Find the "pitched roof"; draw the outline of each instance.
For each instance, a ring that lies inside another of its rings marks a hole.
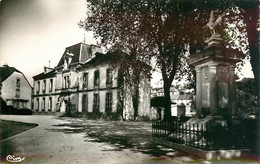
[[[7,79],[12,73],[16,71],[17,72],[22,73],[20,71],[13,67],[10,67],[6,65],[2,67],[0,67],[0,82],[1,82]]]
[[[97,52],[94,57],[91,58],[84,63],[84,66],[97,65],[107,61],[111,58],[110,57],[109,55]]]
[[[99,47],[98,47],[94,45],[88,45],[84,43],[79,43],[77,44],[76,44],[66,48],[57,66],[58,67],[62,66],[64,63],[64,59],[67,54],[68,53],[69,53],[73,54],[71,64],[78,63],[78,62],[83,63],[92,57],[95,53],[95,52],[99,51]]]
[[[24,74],[15,68],[14,67],[10,67],[7,65],[2,66],[4,67],[0,67],[0,83],[2,83],[4,81],[11,75],[15,72],[21,73],[22,74],[29,85],[31,87],[32,87],[28,80],[27,79]]]
[[[53,70],[47,73],[43,73],[45,72],[39,74],[35,76],[33,76],[34,81],[35,80],[39,80],[46,79],[52,77],[54,77],[56,75],[55,70]]]

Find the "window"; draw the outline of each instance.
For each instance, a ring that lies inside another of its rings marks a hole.
[[[42,92],[45,93],[46,89],[46,79],[45,81],[44,79],[43,84]]]
[[[63,88],[66,88],[66,76],[65,75],[63,82],[63,86],[64,84]]]
[[[94,73],[94,86],[98,86],[99,84],[99,70],[96,70]]]
[[[18,87],[16,90],[15,97],[18,98],[20,97],[20,89]]]
[[[52,97],[49,97],[49,104],[48,111],[52,111]]]
[[[82,101],[82,112],[86,112],[88,109],[88,96],[86,93],[84,96],[83,94]]]
[[[93,107],[93,113],[98,113],[99,111],[99,95],[98,94],[94,94]]]
[[[70,80],[68,75],[67,77],[67,88],[69,88],[70,84]]]
[[[52,92],[53,88],[53,79],[50,79],[49,90],[49,92]]]
[[[106,112],[111,112],[112,110],[112,94],[113,93],[110,92],[106,93],[106,95],[105,108]]]
[[[107,69],[106,76],[106,83],[108,84],[112,84],[112,69]]]
[[[36,111],[40,110],[39,109],[39,98],[37,98],[36,101]]]
[[[69,76],[64,76],[64,82],[63,80],[64,88],[69,88]]]
[[[42,108],[42,111],[45,111],[45,98],[42,98],[42,106],[41,104]]]
[[[40,89],[40,81],[38,81],[37,84],[37,93],[39,93]]]
[[[84,73],[83,76],[83,88],[87,88],[88,86],[88,73]]]
[[[20,87],[20,79],[17,79],[16,84],[17,87]]]

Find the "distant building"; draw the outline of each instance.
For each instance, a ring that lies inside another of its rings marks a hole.
[[[175,86],[171,86],[170,88],[171,106],[171,115],[174,116],[179,116],[183,115],[187,116],[191,116],[195,115],[196,111],[195,110],[193,106],[192,108],[192,103],[194,95],[190,93],[185,93],[181,91],[177,90]],[[151,92],[151,99],[155,99],[164,97],[164,91],[162,87],[157,87],[159,88],[153,88]],[[162,113],[158,115],[161,115],[160,118],[164,118],[162,117],[163,113],[163,110],[161,110]],[[157,111],[159,112],[158,109]]]
[[[134,110],[131,104],[131,96],[127,93],[123,94],[120,92],[118,80],[118,69],[112,69],[109,64],[109,56],[101,53],[101,49],[97,46],[84,44],[85,43],[80,43],[66,48],[65,51],[58,64],[55,68],[49,68],[45,67],[45,71],[42,73],[33,77],[35,90],[33,95],[34,107],[34,111],[41,113],[64,113],[79,116],[96,116],[100,117],[106,115],[119,115],[126,119],[133,119]],[[140,117],[149,117],[150,111],[150,95],[146,94],[150,85],[148,79],[141,80],[140,93],[140,99],[138,115]]]
[[[192,116],[196,114],[194,107],[192,107],[192,103],[193,99],[194,96],[190,94],[177,94],[175,95],[171,95],[171,100],[173,104],[172,104],[171,108],[171,112],[172,116],[179,116],[183,115],[188,116]]]
[[[3,67],[0,67],[0,87],[1,93],[0,91],[0,96],[6,103],[6,105],[13,106],[14,108],[21,109],[31,109],[31,104],[32,88],[30,84],[22,72],[13,67],[9,67],[8,65],[4,65]]]

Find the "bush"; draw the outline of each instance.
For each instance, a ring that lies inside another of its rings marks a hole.
[[[12,106],[5,106],[7,107],[3,108],[2,107],[1,114],[5,114],[18,115],[32,115],[33,111],[32,113],[32,110],[28,109],[17,109]]]
[[[0,114],[4,113],[3,112],[7,107],[6,103],[0,96]]]
[[[17,113],[18,110],[12,106],[6,106],[6,107],[2,109],[1,114],[17,114],[18,112]]]
[[[20,115],[32,115],[32,110],[28,109],[19,109],[18,111],[17,109],[17,114]]]

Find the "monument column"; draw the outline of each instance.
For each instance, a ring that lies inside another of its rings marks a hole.
[[[209,80],[210,86],[209,90],[210,106],[210,115],[213,116],[217,116],[218,114],[218,107],[217,90],[217,84],[216,80],[217,70],[217,64],[209,64]]]
[[[196,73],[196,115],[199,116],[201,114],[202,110],[202,95],[201,97],[202,90],[201,85],[202,87],[202,82],[201,78],[202,78],[201,72],[202,72],[200,67],[196,67],[195,69]]]
[[[237,112],[236,114],[235,107],[235,95],[236,97],[235,90],[235,76],[234,71],[235,73],[235,66],[236,68],[235,64],[231,64],[233,65],[228,66],[228,71],[229,77],[228,81],[229,85],[229,101],[230,99],[229,103],[230,111],[232,116],[236,116]]]

